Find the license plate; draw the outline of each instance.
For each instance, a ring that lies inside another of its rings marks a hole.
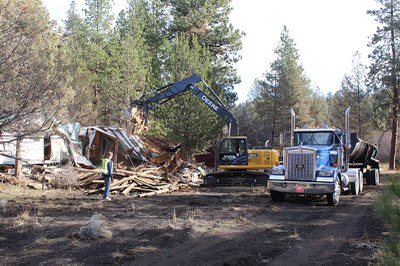
[[[296,187],[295,190],[295,192],[299,193],[303,193],[304,192],[304,188],[302,187]]]

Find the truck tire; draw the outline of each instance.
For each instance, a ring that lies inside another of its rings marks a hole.
[[[368,185],[372,185],[372,171],[368,170],[366,170],[366,172],[364,174],[366,180],[366,184]]]
[[[351,182],[350,185],[350,190],[351,194],[356,195],[358,195],[360,191],[359,192],[360,188],[360,180],[358,172],[355,179],[355,182]]]
[[[271,198],[273,201],[278,202],[284,201],[283,200],[285,196],[285,193],[272,190],[270,192]]]
[[[327,201],[328,205],[333,206],[337,206],[339,202],[341,192],[340,181],[338,178],[335,183],[335,187],[333,192],[328,194],[327,195]]]
[[[370,171],[371,185],[373,185],[378,186],[380,181],[380,176],[379,169],[373,169]]]
[[[359,173],[359,181],[360,179],[359,188],[359,193],[361,194],[363,191],[364,180],[363,175],[361,171],[357,172]]]

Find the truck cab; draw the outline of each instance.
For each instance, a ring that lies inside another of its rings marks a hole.
[[[273,201],[279,201],[283,200],[286,194],[313,195],[326,195],[328,204],[335,206],[337,205],[342,191],[348,191],[355,195],[362,193],[364,178],[365,176],[367,185],[379,185],[379,160],[376,159],[377,151],[377,146],[359,139],[355,133],[349,134],[349,118],[350,108],[347,108],[345,115],[345,131],[343,132],[337,128],[328,128],[330,127],[294,129],[295,123],[295,112],[291,110],[292,119],[291,126],[291,146],[284,149],[283,156],[283,163],[271,169],[268,185],[271,197]],[[350,135],[351,143],[349,140]]]
[[[281,201],[286,194],[304,194],[314,195],[327,194],[329,205],[337,205],[340,194],[340,189],[348,184],[348,178],[342,175],[342,170],[345,170],[344,156],[344,146],[342,140],[342,133],[340,129],[330,128],[306,128],[295,130],[294,133],[293,146],[284,149],[283,164],[272,168],[270,173],[269,182],[269,188],[271,196],[274,201]],[[340,183],[344,180],[344,184]]]
[[[348,157],[350,145],[348,143],[348,122],[346,122],[346,131],[344,132],[337,128],[329,127],[294,129],[295,114],[291,109],[292,117],[291,146],[284,148],[283,155],[283,164],[271,168],[268,184],[271,197],[273,201],[279,201],[283,200],[286,194],[315,195],[326,195],[328,204],[337,206],[342,191],[348,189],[349,184],[348,167]],[[346,121],[348,121],[349,109],[346,112]],[[357,174],[357,184],[359,187],[360,178]]]

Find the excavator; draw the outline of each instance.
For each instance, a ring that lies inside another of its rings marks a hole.
[[[229,136],[219,141],[218,149],[216,153],[215,164],[217,170],[204,176],[204,186],[223,186],[266,185],[268,180],[268,171],[274,166],[279,164],[279,153],[277,150],[264,146],[249,150],[247,136],[239,136],[239,126],[237,120],[220,99],[211,87],[206,84],[199,75],[195,74],[185,79],[167,85],[143,95],[140,99],[131,101],[130,106],[127,110],[127,116],[129,114],[134,125],[133,134],[141,134],[148,128],[149,116],[149,111],[186,92],[190,91],[212,111],[218,115],[226,124],[228,128]],[[211,97],[201,90],[196,84],[201,82],[204,84],[212,96]]]

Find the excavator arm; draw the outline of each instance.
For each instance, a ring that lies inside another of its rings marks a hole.
[[[225,122],[229,129],[229,135],[239,135],[239,129],[238,124],[235,118],[211,88],[203,81],[199,75],[194,74],[186,79],[173,83],[167,85],[144,95],[138,100],[131,102],[130,107],[130,111],[132,120],[135,124],[135,132],[139,131],[147,126],[149,119],[149,110],[153,110],[163,104],[177,96],[181,95],[187,91],[191,91],[196,96],[211,110],[214,112]],[[196,84],[202,81],[214,98],[212,98],[203,92]]]

